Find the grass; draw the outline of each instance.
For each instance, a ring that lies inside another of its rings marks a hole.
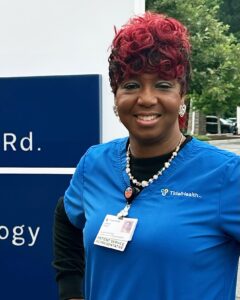
[[[211,140],[208,136],[204,135],[193,135],[194,137],[202,141],[207,141]]]

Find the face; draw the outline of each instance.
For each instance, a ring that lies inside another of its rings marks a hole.
[[[168,139],[172,139],[176,140],[180,132],[178,118],[179,106],[185,102],[180,92],[180,84],[175,80],[163,80],[156,74],[142,74],[122,82],[118,88],[115,97],[115,102],[118,108],[119,118],[129,132],[131,142],[142,144],[151,143],[160,143],[164,140]]]

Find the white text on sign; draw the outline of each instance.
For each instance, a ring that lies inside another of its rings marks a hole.
[[[20,137],[15,134],[16,133],[10,132],[3,133],[3,143],[2,141],[3,147],[3,151],[18,151],[31,152],[37,150],[37,151],[41,151],[41,148],[34,147],[33,140],[33,133],[31,130],[26,136],[22,136]]]
[[[9,239],[11,239],[11,243],[15,246],[22,246],[26,245],[30,247],[34,246],[36,242],[40,229],[40,227],[36,227],[35,231],[32,227],[23,225],[15,226],[11,229],[4,225],[0,225],[0,242]]]

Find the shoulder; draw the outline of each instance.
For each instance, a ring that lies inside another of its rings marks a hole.
[[[218,148],[206,142],[200,141],[194,138],[183,148],[183,153],[181,154],[186,164],[184,164],[190,168],[196,168],[199,172],[205,174],[206,172],[210,173],[213,172],[219,176],[223,176],[231,170],[233,170],[240,175],[240,167],[239,169],[240,161],[240,156],[232,152]]]
[[[193,138],[190,142],[185,145],[183,149],[183,153],[179,152],[179,155],[185,163],[182,166],[182,172],[190,170],[191,175],[194,174],[195,178],[198,178],[199,180],[208,178],[209,184],[213,185],[217,183],[221,186],[228,176],[230,178],[239,177],[240,179],[240,156],[236,155],[236,154],[229,151],[220,149],[206,142],[203,142]]]
[[[125,156],[126,151],[126,147],[128,139],[126,136],[125,138],[121,138],[113,140],[108,142],[95,145],[91,146],[86,152],[81,159],[79,164],[79,168],[87,169],[89,170],[96,167],[97,166],[102,167],[108,165],[108,166],[113,165],[120,162],[123,156]]]
[[[99,156],[108,154],[112,153],[116,151],[118,152],[124,149],[125,150],[128,138],[126,137],[122,138],[120,138],[112,140],[108,142],[103,143],[91,146],[87,151],[85,155],[89,157],[89,156],[93,157],[94,156]]]
[[[195,138],[193,138],[190,144],[192,144],[190,146],[194,151],[197,157],[202,157],[207,160],[212,160],[218,162],[225,162],[231,160],[239,161],[240,160],[240,156],[234,153],[227,150],[224,150],[217,147],[206,142],[200,141]]]

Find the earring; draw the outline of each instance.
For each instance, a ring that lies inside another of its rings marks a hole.
[[[179,110],[179,116],[182,117],[183,117],[186,111],[186,105],[184,104],[182,105],[180,105]]]
[[[118,110],[118,109],[117,105],[114,105],[113,108],[114,113],[116,117],[119,117]]]

